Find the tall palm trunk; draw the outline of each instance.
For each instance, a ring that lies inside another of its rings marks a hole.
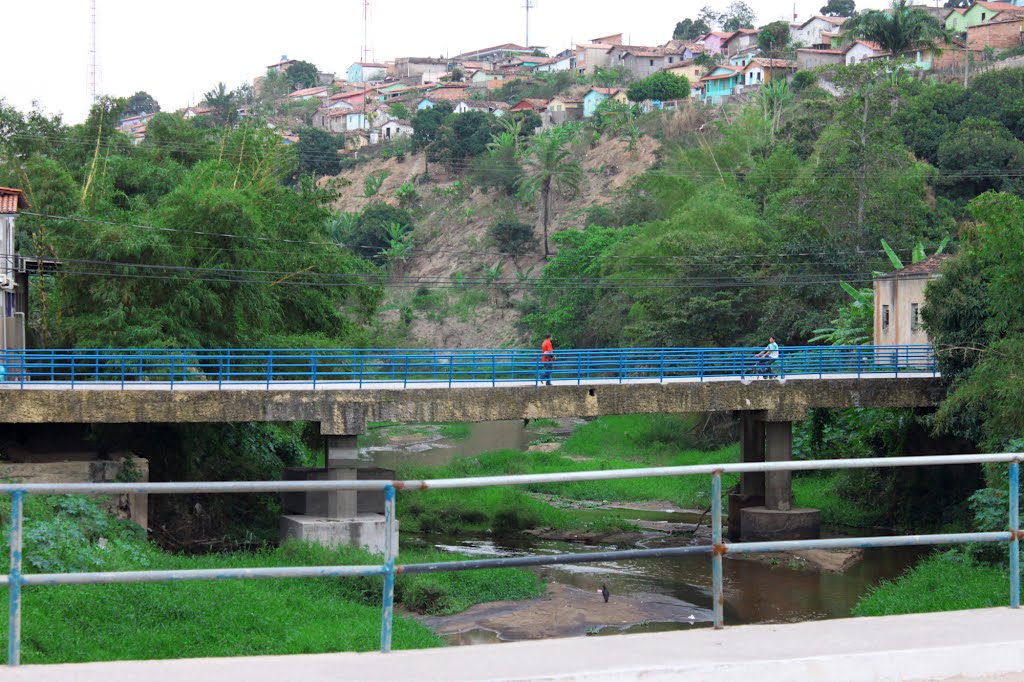
[[[544,182],[542,187],[543,203],[543,219],[544,241],[544,253],[546,259],[550,256],[549,243],[549,226],[550,204],[551,180],[549,176]]]

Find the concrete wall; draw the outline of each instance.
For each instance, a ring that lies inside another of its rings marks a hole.
[[[928,279],[924,277],[912,278],[892,278],[876,279],[874,284],[875,292],[874,335],[875,345],[891,345],[928,344],[930,341],[920,321],[920,314],[925,302],[925,291]],[[917,324],[915,324],[914,313],[915,305],[918,312]],[[886,307],[888,311],[888,326],[885,321]]]
[[[115,481],[125,470],[125,457],[108,460],[51,461],[47,462],[0,462],[0,479],[6,479],[18,483],[102,483]],[[104,505],[118,517],[129,519],[145,529],[148,525],[148,495],[114,495]],[[131,458],[138,481],[149,481],[148,460],[139,458]]]
[[[208,423],[212,422],[317,421],[323,434],[364,434],[367,421],[393,421],[401,423],[497,421],[528,418],[593,417],[616,414],[695,413],[718,411],[765,411],[775,418],[802,419],[811,407],[838,409],[852,407],[923,407],[936,405],[945,393],[940,380],[929,377],[891,379],[806,379],[786,382],[762,381],[744,385],[738,381],[690,382],[539,387],[531,385],[477,388],[431,388],[339,390],[319,389],[264,390],[259,388],[231,390],[200,389],[192,390],[0,390],[0,423]]]

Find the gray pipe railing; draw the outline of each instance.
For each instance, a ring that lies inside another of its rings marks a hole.
[[[9,586],[8,666],[19,666],[21,649],[21,608],[22,586],[159,582],[202,580],[384,576],[381,627],[381,652],[391,651],[394,583],[395,575],[486,569],[600,562],[633,559],[643,560],[702,554],[712,555],[713,624],[716,629],[724,627],[724,593],[722,560],[725,554],[759,553],[811,549],[859,548],[959,544],[974,542],[1010,542],[1010,607],[1020,607],[1020,539],[1024,539],[1019,518],[1019,466],[1023,453],[986,454],[722,464],[450,479],[397,481],[303,481],[172,483],[84,483],[0,484],[0,493],[12,496],[10,524],[10,567],[7,576],[0,576],[0,584]],[[85,495],[345,491],[385,491],[385,551],[383,564],[359,566],[321,566],[24,574],[23,569],[24,496],[28,494],[81,494]],[[712,545],[502,558],[395,565],[394,529],[396,493],[423,490],[541,484],[709,474],[712,479]],[[722,532],[722,475],[736,473],[910,467],[984,463],[1009,465],[1009,506],[1008,531],[841,538],[812,540],[724,543]]]

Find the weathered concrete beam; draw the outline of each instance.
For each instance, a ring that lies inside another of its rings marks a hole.
[[[0,423],[133,423],[303,421],[320,421],[323,434],[364,434],[366,421],[393,421],[401,423],[462,422],[658,413],[694,413],[720,411],[762,411],[765,421],[798,421],[812,408],[889,407],[925,407],[937,405],[945,393],[940,380],[928,377],[894,379],[792,379],[783,384],[776,381],[756,381],[746,385],[738,381],[616,384],[542,387],[429,388],[341,390],[234,389],[230,390],[0,390]]]

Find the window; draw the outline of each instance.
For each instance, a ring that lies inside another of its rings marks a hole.
[[[668,59],[670,65],[674,63],[674,58],[670,56]]]
[[[911,303],[911,330],[917,332],[920,328],[920,315],[919,304],[915,303]]]
[[[882,307],[882,320],[881,318],[882,330],[884,331],[888,330],[890,325],[890,321],[889,306],[884,304]]]
[[[650,59],[649,61],[649,65],[653,67],[655,64],[654,59]]]

